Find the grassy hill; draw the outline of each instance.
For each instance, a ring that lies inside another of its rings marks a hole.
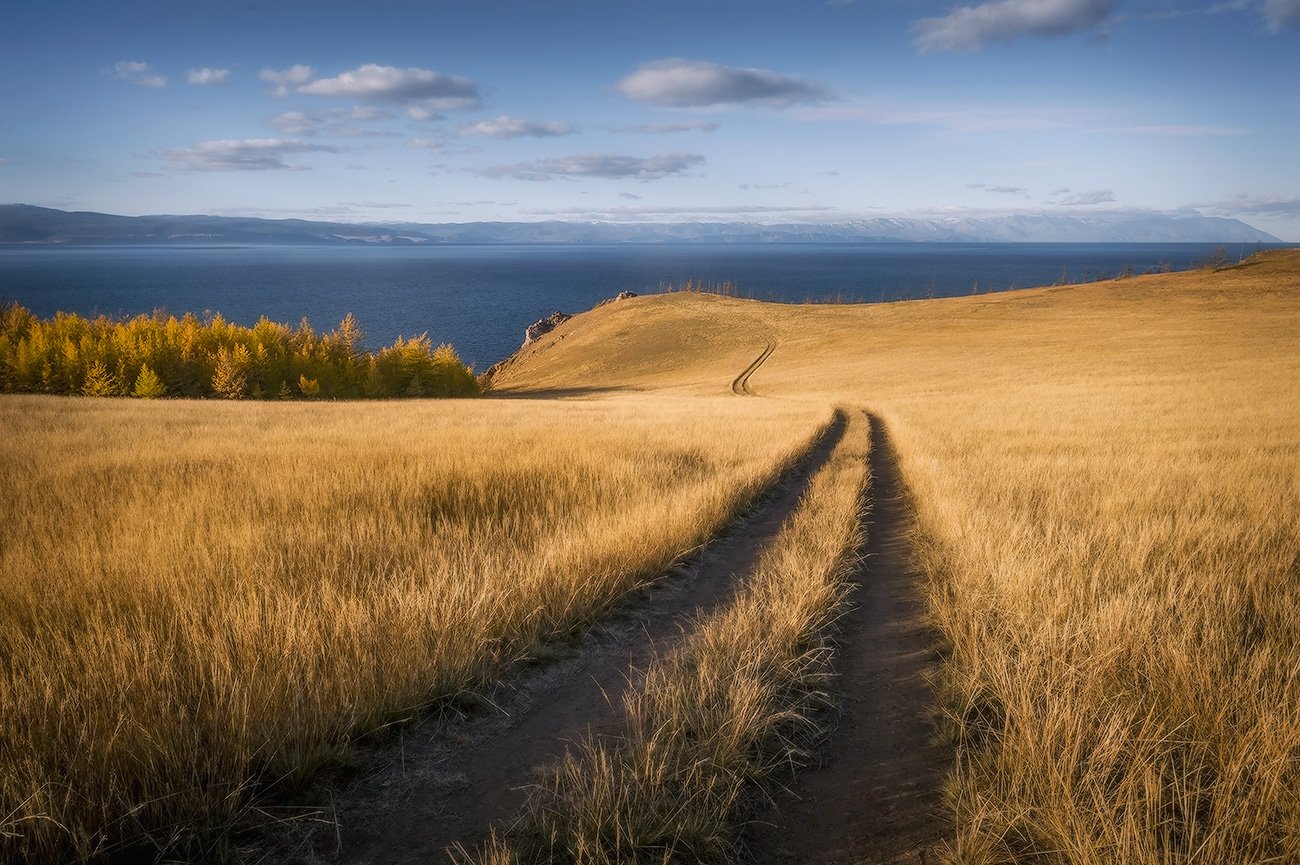
[[[495,386],[510,394],[656,392],[674,394],[726,393],[734,376],[772,341],[777,347],[748,383],[768,399],[865,406],[885,421],[918,512],[917,552],[932,620],[946,643],[940,691],[945,733],[962,749],[947,797],[956,817],[955,855],[962,862],[1164,862],[1295,861],[1300,849],[1300,533],[1300,252],[1279,250],[1230,268],[953,299],[856,306],[778,305],[698,294],[662,294],[610,304],[568,321],[506,366]]]

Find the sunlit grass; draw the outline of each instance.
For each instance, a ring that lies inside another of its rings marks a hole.
[[[11,397],[0,406],[0,720],[0,852],[19,859],[82,856],[143,840],[165,849],[192,830],[227,825],[266,782],[293,783],[340,754],[355,735],[501,673],[505,667],[595,616],[717,530],[803,448],[829,415],[757,401],[633,398],[579,403],[516,401],[341,405],[250,405]]]
[[[538,355],[510,371],[519,387],[564,381],[564,366],[580,367],[592,385],[719,387],[772,337],[779,347],[751,382],[767,397],[866,405],[884,415],[919,512],[918,548],[930,613],[945,651],[938,702],[946,735],[959,746],[948,792],[953,815],[953,858],[963,863],[1203,863],[1300,861],[1300,422],[1300,252],[1275,252],[1234,268],[979,297],[866,306],[792,307],[696,296],[648,298],[570,322],[564,350]],[[625,326],[636,315],[640,340],[599,354],[600,343]]]
[[[852,413],[842,439],[729,606],[699,621],[681,643],[658,656],[624,697],[625,721],[620,740],[586,742],[548,773],[529,803],[525,818],[467,859],[486,865],[731,862],[736,858],[740,824],[772,770],[805,760],[803,749],[815,728],[813,710],[829,703],[823,688],[834,657],[826,634],[848,592],[847,573],[862,542],[862,512],[867,482],[868,421],[859,413]]]

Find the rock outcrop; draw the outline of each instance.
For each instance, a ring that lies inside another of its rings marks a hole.
[[[603,306],[607,304],[632,298],[639,296],[634,292],[625,290],[613,297],[601,301],[595,306],[598,307]]]
[[[554,330],[557,326],[571,318],[571,315],[556,310],[550,315],[528,326],[525,330],[525,336],[522,348],[526,347],[544,335]]]

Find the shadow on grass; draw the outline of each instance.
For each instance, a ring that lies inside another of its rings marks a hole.
[[[627,386],[544,388],[497,391],[490,390],[482,394],[483,398],[494,399],[555,399],[580,398],[620,393],[628,393],[639,392],[640,389]]]

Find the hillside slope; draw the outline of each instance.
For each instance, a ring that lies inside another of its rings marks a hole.
[[[946,790],[958,861],[1079,865],[1300,860],[1300,672],[1300,536],[1300,251],[1266,252],[1233,268],[939,300],[853,306],[779,305],[694,294],[657,295],[608,305],[572,319],[515,358],[495,383],[505,393],[728,393],[736,376],[773,342],[776,349],[746,381],[748,391],[770,399],[864,406],[884,421],[918,520],[912,556],[945,657],[938,680],[939,730],[961,749]]]
[[[873,400],[938,391],[972,393],[993,388],[1028,388],[1061,377],[1130,376],[1138,370],[1170,374],[1259,366],[1271,357],[1280,365],[1295,368],[1297,344],[1293,319],[1300,296],[1300,249],[1266,253],[1228,270],[1155,275],[1088,284],[1022,290],[957,298],[857,305],[781,304],[692,293],[649,295],[607,305],[575,317],[517,355],[495,380],[498,391],[667,389],[723,393],[737,374],[774,338],[779,347],[751,381],[758,391],[778,397],[833,398],[846,393]],[[1282,387],[1285,378],[1280,367],[1266,377]]]

